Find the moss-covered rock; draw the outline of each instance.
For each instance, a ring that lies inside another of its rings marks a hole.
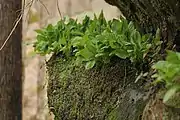
[[[115,58],[112,59],[110,64],[103,65],[92,69],[93,70],[85,70],[83,66],[76,66],[74,58],[67,60],[60,57],[53,57],[47,64],[49,78],[48,89],[48,97],[49,107],[55,116],[55,120],[161,120],[179,120],[180,116],[180,109],[166,106],[162,101],[162,97],[154,92],[153,91],[153,95],[149,95],[152,93],[151,89],[145,89],[145,81],[139,80],[138,83],[135,83],[135,79],[137,78],[136,73],[139,71],[133,67],[131,63],[127,60],[123,60]],[[147,77],[146,81],[150,81]]]
[[[111,64],[107,64],[100,67],[97,67],[91,70],[85,70],[83,66],[76,66],[74,58],[67,60],[59,57],[57,58],[53,58],[47,63],[48,69],[49,80],[48,91],[48,98],[49,106],[55,115],[55,120],[116,120],[134,120],[138,119],[141,115],[147,98],[145,94],[144,89],[141,83],[134,85],[135,80],[137,71],[128,60],[122,60],[115,58],[111,59]]]

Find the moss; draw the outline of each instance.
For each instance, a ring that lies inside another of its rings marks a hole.
[[[118,109],[116,108],[114,108],[109,114],[107,119],[110,120],[117,120],[118,118]]]
[[[112,59],[110,64],[103,65],[102,67],[97,67],[91,70],[85,70],[83,66],[76,66],[74,58],[67,60],[63,59],[59,57],[60,58],[54,58],[50,60],[47,64],[48,68],[49,79],[48,92],[48,98],[49,106],[53,112],[55,116],[55,120],[108,120],[108,119],[112,120],[117,118],[121,112],[119,109],[119,105],[122,105],[127,102],[126,100],[130,101],[128,104],[132,104],[131,99],[136,100],[137,95],[133,95],[135,92],[124,92],[122,91],[132,85],[129,84],[134,82],[136,75],[136,69],[132,67],[131,63],[126,60],[122,60],[115,58]],[[129,97],[123,102],[120,102],[124,95]],[[136,108],[132,106],[132,111],[135,110],[136,115]],[[127,109],[122,106],[121,110]],[[140,106],[136,107],[140,110],[139,107]],[[137,85],[136,88],[139,89]],[[136,106],[138,105],[133,105]]]

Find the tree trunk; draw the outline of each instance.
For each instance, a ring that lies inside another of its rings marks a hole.
[[[174,48],[178,51],[180,51],[180,15],[179,17],[180,9],[180,1],[178,0],[105,0],[106,2],[119,8],[123,15],[125,16],[127,20],[135,22],[139,27],[142,33],[150,33],[155,34],[157,28],[160,28],[161,32],[161,40],[163,41],[162,48],[162,55],[166,49],[174,50]],[[144,120],[179,120],[180,118],[180,108],[177,107],[179,106],[173,106],[169,107],[169,105],[165,105],[159,97],[158,98],[156,93],[152,95],[152,96],[146,105],[146,106],[143,111],[143,115],[141,115],[141,119]]]
[[[22,29],[22,25],[21,21],[20,21],[15,30],[11,35],[7,42],[0,52],[0,120],[21,120],[22,118],[22,66],[22,55],[21,51]],[[13,28],[19,16],[21,11],[22,1],[20,0],[0,0],[0,31],[1,29],[0,36],[0,49],[3,44]]]
[[[125,17],[129,20],[133,21],[141,27],[142,32],[147,33],[155,33],[155,32],[157,28],[161,28],[161,35],[163,43],[163,49],[173,49],[171,48],[175,47],[177,51],[180,51],[180,34],[179,36],[180,30],[180,15],[179,17],[180,9],[180,1],[178,0],[105,0],[106,2],[110,4],[118,7]]]

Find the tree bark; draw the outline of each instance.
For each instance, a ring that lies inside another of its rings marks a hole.
[[[172,50],[180,51],[180,15],[179,17],[180,9],[180,1],[178,0],[105,0],[106,2],[110,4],[118,7],[127,20],[132,21],[139,26],[141,32],[144,33],[150,33],[155,34],[157,28],[160,28],[161,32],[161,39],[163,42],[162,47],[161,45],[162,50],[162,54],[163,56],[165,50],[168,49]],[[180,118],[180,108],[177,107],[179,106],[173,106],[165,105],[159,97],[157,97],[157,93],[154,93],[146,105],[146,106],[143,111],[141,118],[143,120],[179,120]]]
[[[179,17],[180,9],[180,1],[178,0],[105,0],[106,2],[110,4],[118,7],[122,13],[126,18],[127,19],[133,21],[141,27],[142,32],[147,33],[155,33],[156,29],[159,28],[161,29],[161,35],[163,43],[162,49],[173,49],[171,48],[175,47],[177,51],[180,51],[180,34],[179,36],[180,30],[180,15]]]
[[[22,25],[21,21],[20,21],[15,30],[10,37],[5,45],[1,51],[0,49],[0,120],[21,120],[22,118],[22,55],[21,51],[22,29]],[[0,0],[0,31],[1,29],[0,36],[0,47],[1,47],[10,33],[14,26],[20,14],[22,5],[22,1],[20,0]]]

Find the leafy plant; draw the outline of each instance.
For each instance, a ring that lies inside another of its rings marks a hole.
[[[152,77],[156,78],[155,84],[156,83],[162,82],[165,83],[167,90],[167,91],[164,97],[164,102],[168,101],[177,91],[180,91],[180,53],[171,51],[167,51],[167,56],[165,61],[161,61],[157,62],[154,66],[153,64],[153,68],[157,70],[157,74],[156,72]]]
[[[123,59],[129,59],[135,63],[142,63],[147,54],[151,48],[155,46],[154,42],[159,40],[159,38],[151,36],[150,34],[142,35],[136,30],[132,22],[128,22],[126,19],[121,20],[115,19],[108,21],[107,22],[104,16],[102,11],[98,18],[95,14],[93,20],[86,16],[82,22],[83,23],[78,23],[77,20],[72,19],[66,20],[64,19],[58,22],[56,26],[49,25],[45,28],[41,30],[37,30],[38,35],[37,36],[37,41],[34,45],[35,47],[35,51],[43,55],[51,53],[58,54],[56,53],[62,52],[66,57],[75,56],[77,63],[84,63],[87,70],[88,69],[92,68],[99,62],[104,63],[108,63],[113,56],[116,56]]]

